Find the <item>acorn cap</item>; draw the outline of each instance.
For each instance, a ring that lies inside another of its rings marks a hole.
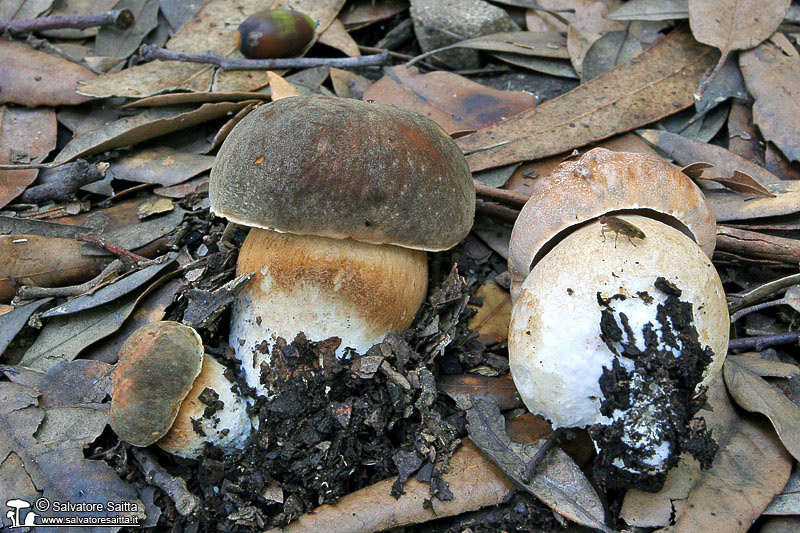
[[[460,150],[438,125],[423,116],[392,106],[331,97],[302,96],[283,99],[261,106],[245,117],[231,132],[220,149],[213,167],[209,187],[211,210],[235,223],[283,232],[341,239],[348,238],[375,244],[393,244],[409,248],[436,251],[451,248],[466,236],[472,224],[475,206],[475,193],[468,165]]]
[[[698,244],[708,258],[713,254],[716,238],[716,225],[711,207],[700,189],[684,174],[662,159],[635,153],[616,152],[596,147],[577,159],[563,162],[549,175],[537,178],[530,189],[531,197],[522,209],[513,229],[510,242],[508,263],[514,286],[513,295],[536,262],[564,236],[582,223],[609,213],[632,212],[655,218],[680,230]]]
[[[202,339],[194,329],[176,322],[162,321],[145,325],[131,334],[120,349],[118,362],[113,375],[114,389],[108,423],[121,439],[136,446],[147,446],[158,440],[168,432],[176,417],[182,402],[192,388],[192,384],[201,370],[204,353]]]

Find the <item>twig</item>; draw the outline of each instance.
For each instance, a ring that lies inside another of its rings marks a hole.
[[[519,210],[483,200],[477,198],[476,203],[476,212],[477,212],[509,222],[515,222],[519,214]]]
[[[389,50],[393,50],[404,43],[412,37],[412,18],[406,18],[392,29],[382,38],[375,44],[375,48],[384,48]]]
[[[0,170],[15,170],[38,169],[47,169],[54,168],[63,164],[63,163],[58,164],[52,163],[25,163],[15,164],[0,164]]]
[[[60,48],[52,44],[45,39],[36,38],[32,32],[26,39],[26,43],[34,49],[42,50],[48,53],[52,54],[88,69],[97,75],[101,75],[102,72],[92,67],[84,61],[78,60],[66,53]]]
[[[78,233],[75,238],[82,242],[86,242],[98,246],[119,257],[126,266],[136,266],[140,263],[151,261],[149,259],[129,251],[107,240],[106,238],[94,233]]]
[[[473,178],[476,194],[500,202],[519,207],[524,206],[531,196],[526,193],[497,188],[489,186]]]
[[[729,306],[729,311],[733,313],[745,307],[765,299],[787,288],[800,283],[800,274],[793,274],[764,284],[744,294],[738,295],[727,295],[730,301]]]
[[[800,339],[800,332],[787,332],[778,334],[737,339],[731,339],[728,346],[729,350],[752,349],[759,351],[766,347],[778,345],[788,344],[796,342]]]
[[[63,178],[50,183],[30,187],[17,199],[19,203],[39,204],[48,201],[68,201],[83,186],[103,179],[108,168],[108,163],[102,163],[95,165],[79,159],[73,163],[69,170]]]
[[[386,53],[391,57],[397,59],[406,60],[413,59],[413,56],[408,55],[392,51],[385,48],[374,47],[358,45],[361,52],[365,52],[373,54]]]
[[[329,66],[339,68],[346,68],[379,65],[386,63],[390,53],[388,51],[378,54],[355,57],[337,58],[304,58],[246,59],[231,58],[209,52],[198,54],[186,53],[162,48],[156,45],[145,45],[140,48],[140,54],[143,60],[161,60],[213,64],[224,70],[279,69],[288,68],[305,68],[323,66]]]
[[[85,15],[69,16],[46,16],[28,20],[0,20],[0,32],[20,33],[24,32],[66,28],[81,29],[92,27],[111,25],[123,30],[132,26],[134,22],[134,17],[131,11],[127,9],[123,9]]]
[[[552,434],[542,445],[526,465],[524,473],[525,479],[529,484],[534,476],[538,468],[549,452],[557,443],[561,435],[563,428],[557,428]]]
[[[131,447],[131,452],[137,461],[148,483],[163,490],[174,503],[177,511],[183,516],[189,516],[196,513],[201,504],[200,500],[189,491],[184,480],[167,472],[158,462],[154,455],[144,448]]]
[[[107,278],[113,272],[117,272],[122,265],[120,259],[114,259],[102,272],[92,279],[82,284],[62,287],[49,287],[23,286],[18,289],[17,294],[22,300],[29,300],[50,297],[65,297],[82,295],[93,289]]]
[[[747,256],[759,257],[791,263],[800,263],[800,241],[771,235],[763,233],[733,228],[720,225],[717,229],[717,249]]]

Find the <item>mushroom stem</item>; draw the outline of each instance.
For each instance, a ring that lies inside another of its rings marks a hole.
[[[238,258],[237,275],[255,273],[254,277],[238,296],[233,305],[230,342],[242,363],[248,384],[263,393],[267,390],[261,382],[261,365],[269,362],[271,350],[278,336],[291,341],[301,331],[310,340],[319,341],[336,336],[342,341],[336,354],[341,354],[347,346],[362,353],[383,339],[387,333],[408,328],[424,298],[427,286],[427,260],[425,252],[391,245],[375,245],[353,240],[289,234],[254,228],[245,240]]]

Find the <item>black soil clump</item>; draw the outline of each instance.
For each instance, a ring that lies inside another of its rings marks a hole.
[[[655,282],[654,287],[666,296],[663,303],[657,304],[656,325],[646,324],[640,333],[645,349],[636,347],[636,334],[629,324],[627,315],[612,308],[615,297],[605,299],[597,296],[602,308],[600,324],[602,339],[616,357],[611,368],[605,368],[599,382],[605,399],[601,405],[601,413],[609,418],[620,411],[626,412],[609,425],[596,424],[590,428],[590,434],[601,450],[595,460],[594,473],[597,480],[607,489],[637,488],[654,493],[663,487],[667,470],[676,464],[681,453],[688,452],[698,460],[703,468],[709,467],[718,448],[703,420],[692,418],[706,403],[705,392],[696,395],[695,389],[714,354],[709,347],[701,345],[695,325],[692,304],[680,299],[681,289],[660,276]],[[660,465],[653,457],[668,448],[670,456]],[[649,294],[637,295],[644,305],[653,305],[653,299]],[[621,356],[633,362],[633,368],[629,370],[620,360]]]

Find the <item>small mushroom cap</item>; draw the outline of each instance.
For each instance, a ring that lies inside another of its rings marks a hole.
[[[530,191],[531,198],[522,209],[512,231],[509,248],[509,268],[513,284],[512,297],[533,266],[561,236],[580,224],[608,213],[625,212],[641,212],[679,229],[696,242],[707,256],[712,256],[716,240],[716,225],[711,207],[700,189],[685,175],[662,159],[635,153],[615,152],[602,148],[595,148],[577,159],[564,162],[549,175],[536,179]]]
[[[389,244],[431,251],[448,249],[464,238],[471,228],[475,206],[475,193],[468,165],[460,150],[438,125],[425,117],[393,106],[323,96],[302,96],[283,99],[261,106],[247,116],[234,128],[221,147],[212,169],[209,191],[212,212],[239,224],[301,235],[313,235],[339,239],[348,238],[375,244]]]
[[[657,277],[663,277],[682,291],[680,300],[692,303],[693,322],[703,347],[708,346],[715,353],[699,385],[706,385],[721,370],[727,351],[730,323],[724,291],[715,267],[694,242],[676,229],[646,217],[627,215],[620,217],[647,235],[644,239],[631,239],[608,231],[601,237],[601,225],[598,221],[580,228],[558,243],[534,268],[524,282],[513,306],[508,339],[509,361],[513,378],[522,399],[531,412],[549,418],[555,427],[574,427],[609,422],[599,411],[603,396],[599,382],[604,367],[611,369],[614,355],[601,338],[600,324],[602,309],[598,301],[598,292],[605,300],[619,294],[627,296],[624,300],[614,300],[614,309],[625,314],[638,340],[642,339],[641,329],[649,322],[658,328],[657,307],[666,297],[653,286]],[[646,294],[654,299],[647,302]]]
[[[148,446],[164,436],[173,424],[182,402],[189,392],[195,379],[201,370],[204,353],[202,339],[194,329],[176,322],[162,321],[143,326],[130,335],[120,350],[118,362],[113,375],[114,389],[108,423],[121,439],[136,446]]]

